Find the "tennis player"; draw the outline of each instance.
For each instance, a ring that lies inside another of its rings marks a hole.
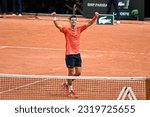
[[[66,62],[66,65],[68,69],[68,76],[80,76],[81,74],[82,61],[81,56],[79,51],[80,41],[80,35],[82,31],[83,31],[93,24],[97,18],[97,16],[100,14],[97,12],[95,12],[95,14],[93,18],[87,23],[83,25],[79,26],[77,26],[77,17],[74,15],[70,16],[69,19],[70,27],[66,27],[59,24],[57,20],[56,14],[54,11],[51,15],[53,16],[53,21],[55,25],[60,31],[60,32],[64,33],[65,38],[66,42],[66,54],[65,58]],[[69,79],[65,81],[67,82],[65,83],[63,83],[63,87],[65,88],[67,96],[75,98],[78,97],[76,93],[74,91],[72,85],[72,81],[73,83],[74,79]]]

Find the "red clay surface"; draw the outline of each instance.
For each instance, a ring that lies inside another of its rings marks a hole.
[[[141,76],[143,77],[150,76],[150,22],[142,21],[122,21],[120,25],[93,25],[86,30],[81,34],[81,44],[80,46],[83,63],[82,76],[135,76]],[[50,17],[40,17],[40,19],[18,18],[0,18],[0,73],[25,74],[36,74],[53,75],[62,76],[67,75],[67,70],[65,66],[65,54],[65,41],[64,36],[54,25]],[[66,26],[70,26],[67,21],[67,17],[60,18],[59,23]],[[88,19],[79,18],[79,25],[86,23]],[[0,92],[4,91],[5,87],[2,87],[2,80],[1,82]],[[20,98],[16,98],[17,99],[35,99],[31,97],[25,98]],[[48,99],[46,98],[40,98],[40,97],[36,99]],[[6,96],[0,99],[5,99]]]

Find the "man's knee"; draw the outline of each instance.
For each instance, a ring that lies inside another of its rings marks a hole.
[[[80,76],[81,75],[81,71],[76,71],[74,75],[75,76]]]
[[[75,72],[74,76],[80,76],[81,74],[81,67],[77,67],[75,68]]]
[[[69,76],[73,76],[74,74],[74,68],[68,68],[68,74]]]

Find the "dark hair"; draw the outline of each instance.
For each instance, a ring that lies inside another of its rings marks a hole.
[[[73,15],[69,17],[69,21],[70,20],[73,18],[78,18],[74,15]]]

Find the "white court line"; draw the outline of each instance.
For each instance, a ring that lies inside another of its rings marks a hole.
[[[0,92],[0,95],[5,93],[9,92],[22,88],[30,86],[44,81],[49,79],[43,79],[38,81],[37,81],[27,84],[23,85],[10,89]]]
[[[38,50],[42,50],[57,51],[65,51],[65,49],[61,49],[51,48],[47,48],[33,47],[18,46],[0,46],[0,49],[6,49],[4,48],[8,49],[6,48],[13,49],[27,49]],[[99,53],[118,53],[123,54],[136,55],[134,54],[141,55],[150,55],[150,53],[146,53],[138,52],[140,53],[136,52],[128,52],[114,51],[108,51],[94,50],[81,50],[79,51],[84,52]]]

